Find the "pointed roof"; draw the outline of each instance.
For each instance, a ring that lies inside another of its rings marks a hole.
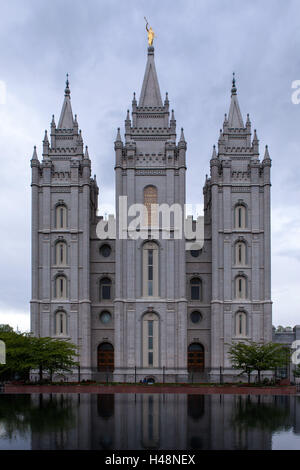
[[[37,151],[36,150],[36,146],[34,146],[34,149],[32,157],[33,160],[38,160]]]
[[[157,76],[154,59],[154,47],[148,47],[148,58],[140,97],[139,103],[139,107],[147,106],[156,107],[163,107],[161,96],[160,89]]]
[[[268,145],[266,145],[265,148],[264,160],[270,160],[270,157],[268,149]]]
[[[244,128],[244,125],[241,113],[237,96],[237,90],[235,84],[235,74],[233,73],[232,87],[231,92],[231,101],[228,118],[228,127],[231,128]]]
[[[58,129],[71,129],[74,127],[74,123],[72,110],[70,98],[70,93],[68,75],[67,73],[66,87],[65,90],[65,96],[59,121],[58,124]]]
[[[213,159],[217,158],[216,148],[214,144],[213,146],[213,150],[211,159]]]
[[[184,132],[183,128],[181,128],[181,132],[180,139],[181,143],[183,140],[185,142]]]

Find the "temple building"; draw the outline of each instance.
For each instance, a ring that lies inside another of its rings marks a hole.
[[[236,373],[231,367],[227,352],[230,343],[244,339],[267,342],[272,340],[271,268],[270,237],[270,173],[271,161],[267,146],[261,159],[256,131],[252,132],[249,114],[244,122],[240,109],[235,78],[232,83],[229,111],[225,116],[217,147],[214,146],[210,160],[210,175],[204,182],[204,244],[200,249],[187,249],[185,235],[178,236],[178,223],[171,217],[170,237],[165,237],[154,209],[161,205],[185,207],[186,201],[186,172],[189,162],[183,128],[177,135],[175,113],[170,107],[168,94],[162,99],[154,59],[154,46],[148,46],[146,67],[139,100],[133,95],[131,110],[127,112],[124,138],[119,129],[114,143],[115,161],[116,227],[120,226],[123,211],[120,206],[120,198],[126,196],[128,209],[135,204],[144,205],[148,212],[143,224],[147,237],[130,237],[130,224],[121,236],[117,229],[115,237],[102,240],[97,236],[97,225],[102,218],[98,214],[98,184],[95,176],[91,178],[91,158],[83,142],[76,115],[72,112],[69,82],[67,78],[62,110],[57,125],[53,115],[49,137],[45,131],[42,156],[40,161],[35,147],[31,161],[32,178],[32,266],[31,331],[37,336],[47,336],[70,340],[79,347],[80,367],[69,380],[86,379],[102,380],[109,373],[110,380],[128,382],[139,381],[145,378],[157,381],[183,382],[198,374],[201,380],[219,381],[220,369],[224,379],[231,380]],[[156,237],[148,228],[155,217],[158,222]],[[193,164],[192,171],[198,171],[197,162]],[[184,224],[184,209],[180,223]]]

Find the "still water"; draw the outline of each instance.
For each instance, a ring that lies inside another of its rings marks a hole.
[[[0,450],[27,449],[39,450],[70,449],[140,450],[145,449],[211,450],[232,449],[300,449],[300,397],[290,396],[193,395],[177,394],[152,394],[30,394],[18,395],[0,394]]]

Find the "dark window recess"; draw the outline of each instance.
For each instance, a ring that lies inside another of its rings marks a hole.
[[[199,323],[202,319],[202,314],[200,312],[196,311],[195,311],[191,313],[190,317],[192,322],[195,323]]]
[[[105,244],[100,247],[100,254],[104,257],[109,257],[111,253],[111,247],[107,244]]]

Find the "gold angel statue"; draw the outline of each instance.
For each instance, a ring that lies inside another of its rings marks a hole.
[[[146,18],[144,16],[146,23],[146,28],[148,35],[148,42],[149,46],[152,46],[153,44],[153,40],[155,36],[154,30],[153,32],[151,25],[149,29],[148,24],[148,22]]]

